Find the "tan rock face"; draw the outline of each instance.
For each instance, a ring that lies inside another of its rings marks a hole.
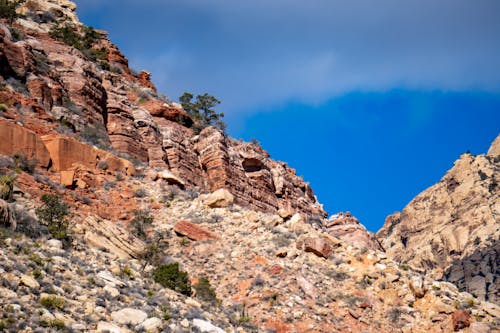
[[[50,157],[49,153],[40,137],[35,133],[12,122],[0,120],[0,153],[6,155],[10,155],[18,153],[23,153],[28,159],[36,159],[39,165],[43,167],[48,167],[50,162]]]
[[[435,278],[443,278],[456,284],[460,289],[468,291],[483,299],[498,302],[499,267],[500,233],[498,222],[500,220],[499,177],[500,160],[497,154],[499,138],[493,144],[488,155],[473,156],[465,153],[438,183],[421,193],[400,212],[388,217],[384,226],[376,235],[389,256],[399,261],[407,262],[410,266],[429,272]]]
[[[327,222],[326,226],[329,234],[342,240],[345,242],[357,247],[361,249],[364,248],[375,250],[382,250],[380,244],[373,233],[367,231],[365,227],[360,223],[356,217],[352,216],[349,212],[345,213],[342,212],[337,214],[332,215]]]

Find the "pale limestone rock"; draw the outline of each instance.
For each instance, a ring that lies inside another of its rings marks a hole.
[[[62,249],[63,247],[63,245],[61,241],[56,239],[49,239],[47,242],[47,246],[50,248],[58,249]]]
[[[145,245],[142,241],[128,233],[128,231],[114,223],[107,220],[99,219],[93,216],[88,216],[83,223],[76,226],[76,228],[79,232],[84,234],[84,237],[90,245],[98,248],[102,247],[108,249],[111,253],[115,254],[121,258],[128,259],[141,252]]]
[[[426,292],[423,279],[420,275],[416,275],[411,277],[409,283],[410,290],[411,290],[414,296],[418,298],[422,298],[425,294]]]
[[[155,332],[159,332],[163,326],[162,323],[161,319],[160,319],[156,317],[146,319],[141,325],[140,323],[139,328],[147,332],[153,333]]]
[[[113,298],[118,297],[120,294],[120,292],[115,288],[110,285],[106,285],[103,289],[106,293]]]
[[[135,325],[139,324],[143,322],[147,319],[147,314],[143,311],[136,309],[130,308],[126,308],[121,310],[111,313],[111,317],[113,321],[119,324],[126,325],[130,324]]]
[[[226,189],[218,189],[205,197],[204,202],[204,204],[211,208],[222,207],[227,207],[233,204],[234,200],[234,196]]]
[[[97,274],[97,278],[101,279],[102,280],[108,285],[112,286],[113,287],[117,287],[115,286],[121,287],[125,286],[125,283],[124,283],[115,277],[108,271],[101,271]]]
[[[157,177],[158,179],[162,179],[167,181],[168,183],[172,184],[176,184],[182,186],[180,187],[184,187],[186,182],[179,177],[173,174],[171,171],[167,170],[163,170],[159,172],[158,171]]]
[[[193,327],[197,328],[200,332],[205,333],[224,333],[226,332],[222,329],[204,320],[198,319],[194,318],[196,319],[193,319]]]
[[[24,275],[24,274],[20,276],[20,283],[30,288],[31,289],[38,289],[40,286],[38,282],[33,278],[27,275]]]
[[[97,333],[125,333],[130,332],[129,330],[122,328],[112,323],[101,321],[100,321],[97,326]]]

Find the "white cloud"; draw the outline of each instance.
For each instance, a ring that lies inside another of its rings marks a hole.
[[[235,1],[231,0],[137,1],[123,1],[111,0],[104,2],[83,0],[77,1],[84,16],[100,12],[102,28],[110,31],[112,38],[116,36],[134,66],[148,68],[161,89],[175,99],[185,90],[200,92],[208,91],[223,100],[226,112],[246,110],[264,105],[268,106],[292,99],[310,103],[319,103],[333,96],[360,89],[380,91],[397,87],[424,89],[500,91],[500,2],[495,0],[413,0],[409,1],[391,0],[273,0]],[[113,9],[103,13],[102,6]]]

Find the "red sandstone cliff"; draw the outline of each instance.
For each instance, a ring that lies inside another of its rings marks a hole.
[[[48,22],[37,24],[27,19],[20,19],[11,27],[0,22],[0,100],[6,111],[0,112],[1,150],[5,155],[23,151],[28,157],[35,157],[41,166],[48,167],[55,171],[67,171],[78,160],[88,168],[95,168],[104,153],[84,144],[78,144],[76,140],[93,144],[157,170],[168,170],[187,187],[195,187],[202,192],[209,192],[222,188],[228,189],[234,196],[237,204],[268,212],[286,210],[291,214],[298,212],[311,216],[327,216],[309,185],[284,163],[273,161],[266,152],[256,145],[235,140],[212,127],[206,128],[198,136],[189,128],[194,122],[181,107],[159,94],[151,82],[149,73],[143,72],[133,75],[123,54],[107,38],[105,32],[99,32],[99,38],[89,51],[77,49],[51,37],[48,32],[57,24],[73,24],[75,31],[82,33],[82,28],[74,13],[75,6],[69,1],[26,3],[20,10],[29,17],[48,11],[59,13]],[[96,60],[88,56],[90,51],[98,51],[105,56]],[[123,169],[132,170],[131,165],[123,166]],[[113,163],[116,171],[121,166]],[[52,140],[44,139],[48,134]]]

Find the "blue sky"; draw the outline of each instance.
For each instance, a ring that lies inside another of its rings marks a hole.
[[[500,130],[500,2],[496,0],[408,0],[380,0],[375,4],[370,0],[261,0],[247,1],[221,0],[166,0],[78,0],[79,17],[84,23],[109,32],[111,38],[128,57],[133,68],[149,70],[159,90],[175,100],[185,91],[212,94],[222,101],[220,108],[226,115],[229,134],[237,138],[258,139],[274,159],[286,161],[310,183],[328,212],[351,211],[369,230],[377,231],[383,223],[385,216],[404,207],[415,195],[441,178],[462,152],[483,153]]]

